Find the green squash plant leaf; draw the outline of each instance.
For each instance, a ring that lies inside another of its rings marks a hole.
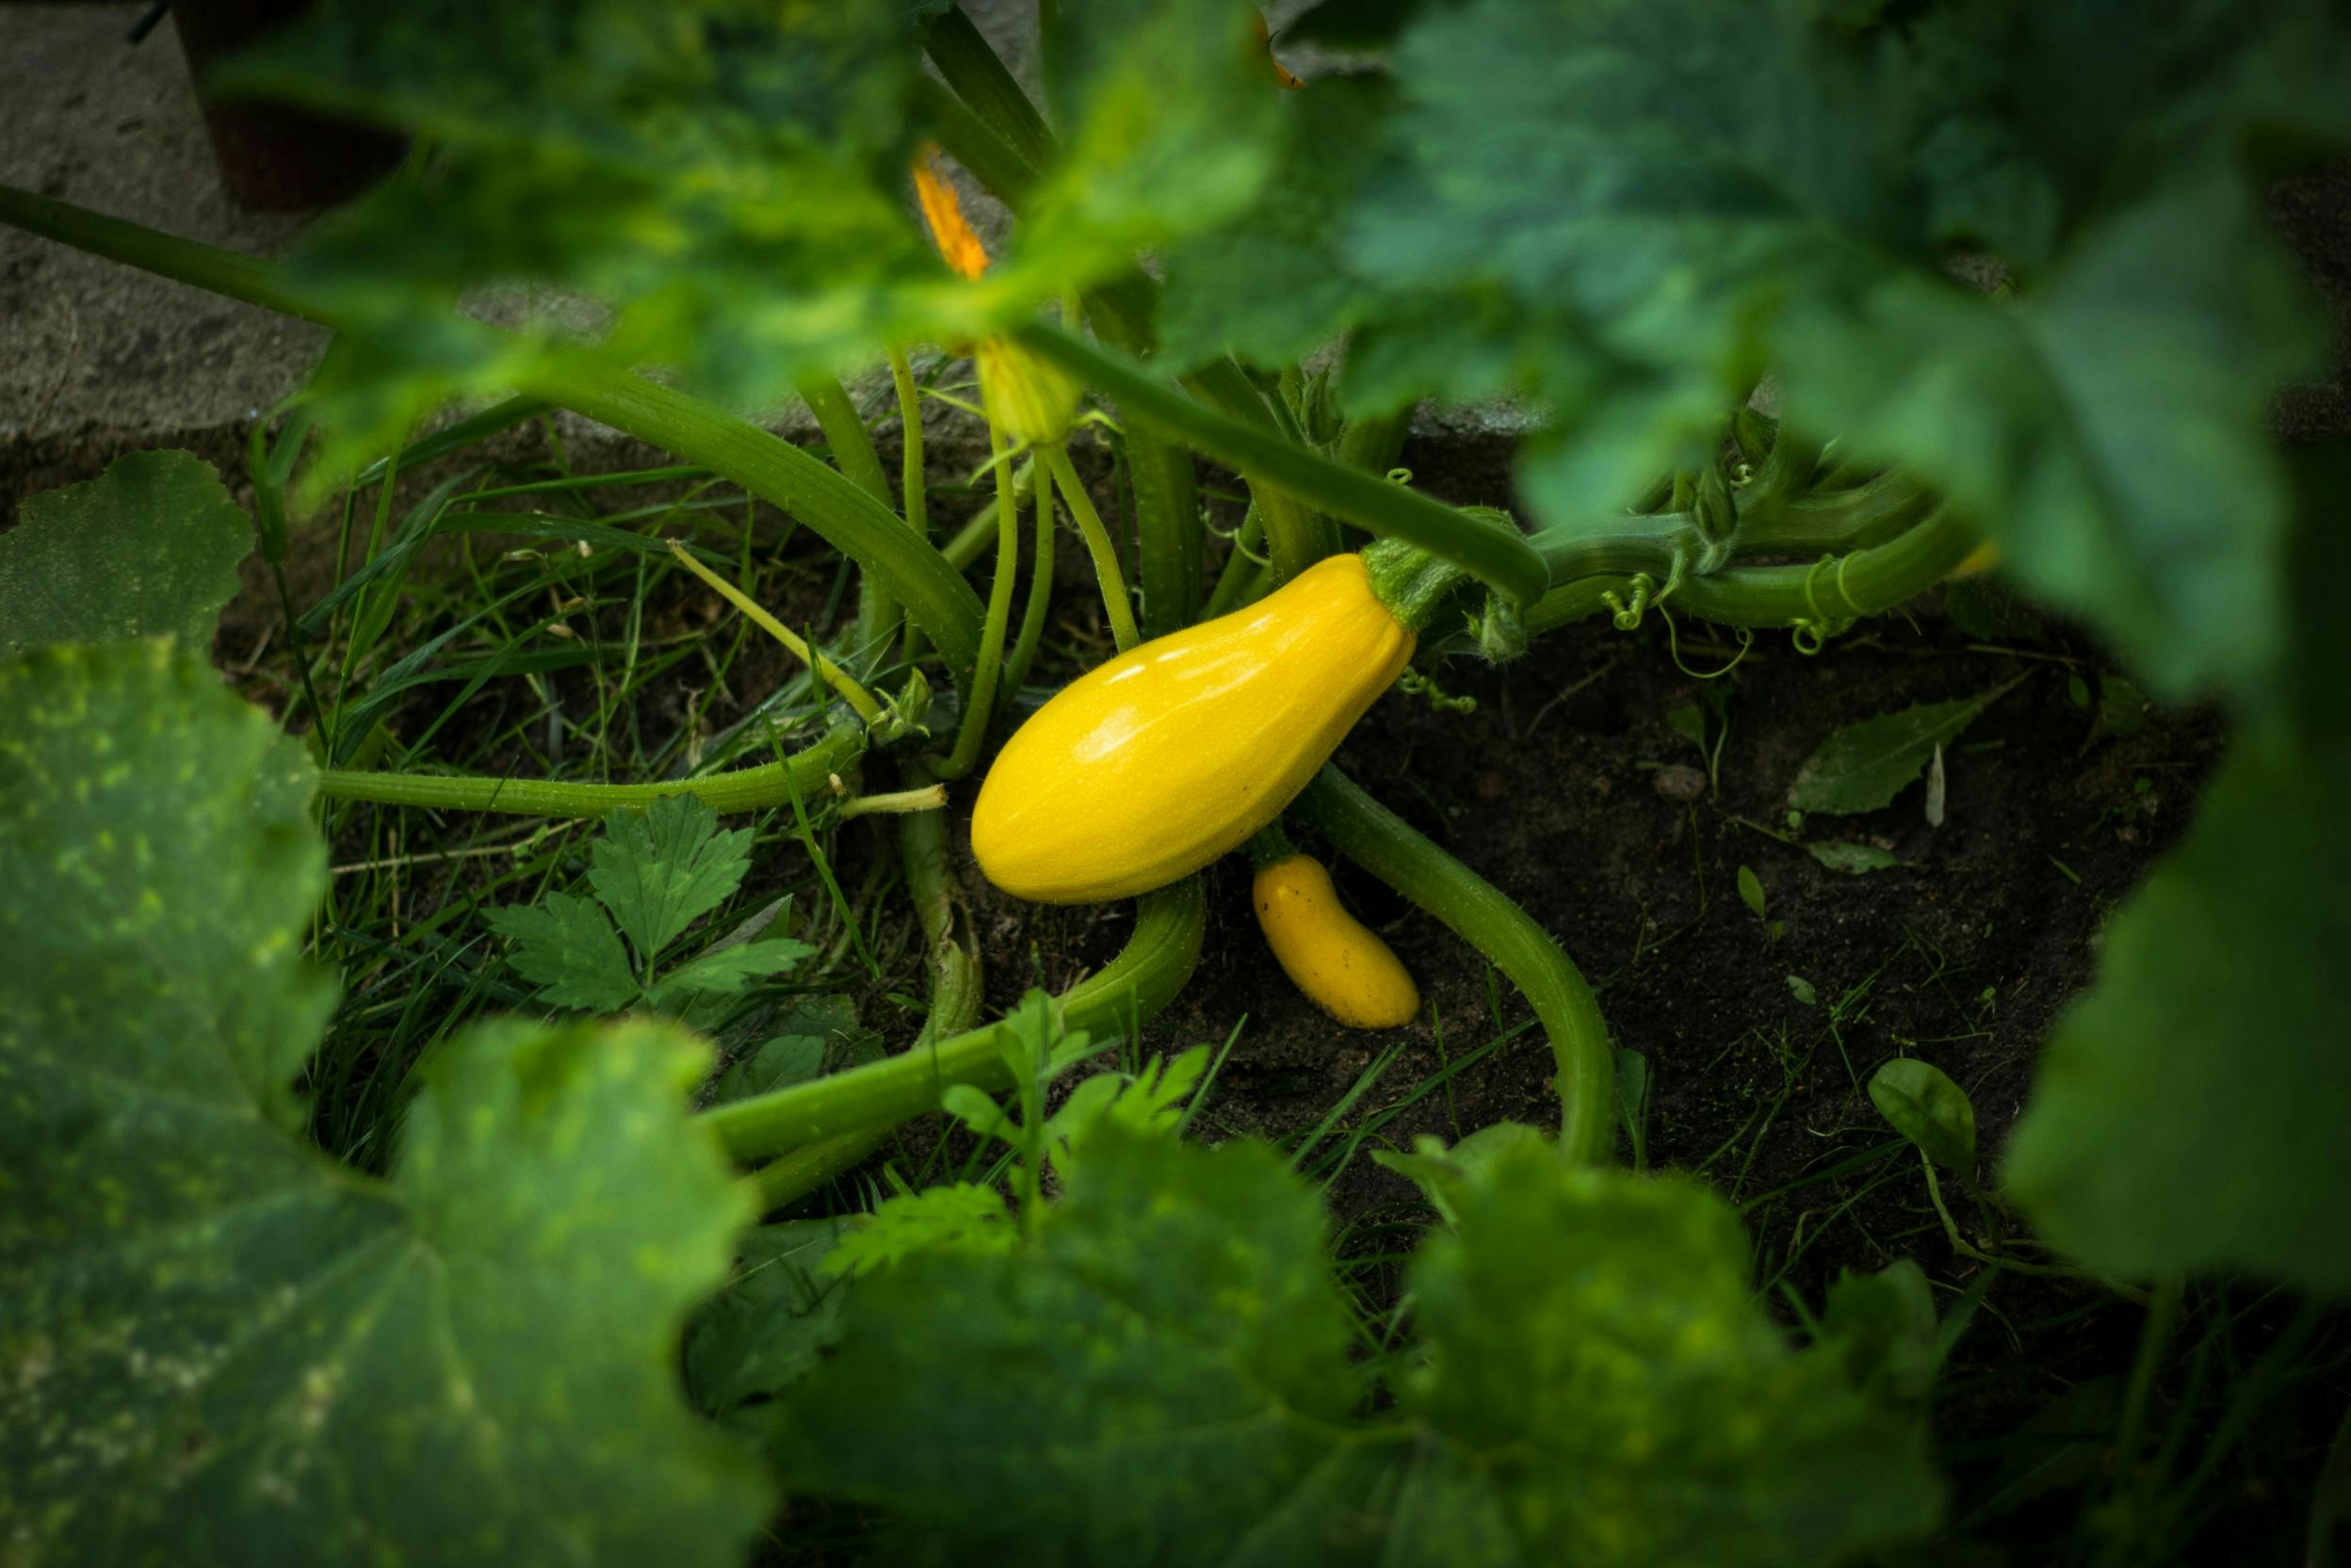
[[[211,466],[187,452],[156,449],[118,457],[98,478],[35,495],[22,504],[16,527],[0,535],[0,657],[43,646],[171,635],[195,647],[209,644],[220,611],[238,590],[237,567],[254,545],[253,524],[232,501]]]
[[[2097,1266],[2137,1276],[2201,1268],[2238,1268],[2336,1293],[2351,1288],[2351,1233],[2341,1198],[2350,1188],[2351,1049],[2345,1049],[2343,955],[2351,951],[2351,919],[2341,894],[2351,879],[2351,825],[2342,806],[2349,752],[2259,733],[2243,738],[2210,791],[2189,837],[2116,916],[2106,934],[2097,984],[2062,1017],[2040,1063],[2036,1085],[2008,1151],[2004,1185],[2052,1241]]]
[[[1397,154],[1356,206],[1347,246],[1356,269],[1403,301],[1366,327],[1373,386],[1349,376],[1353,395],[1387,399],[1404,386],[1457,396],[1497,379],[1530,392],[1551,410],[1550,434],[1524,449],[1520,484],[1541,517],[1563,524],[1630,500],[1656,472],[1698,459],[1720,435],[1724,406],[1775,366],[1788,413],[1871,457],[1911,466],[2002,543],[2016,579],[2105,630],[2160,695],[2219,687],[2250,694],[2274,672],[2284,549],[2282,477],[2262,424],[2271,389],[2324,342],[2262,216],[2248,146],[2290,127],[2339,137],[2344,62],[2309,6],[2160,4],[2135,14],[2126,40],[2068,7],[1926,7],[1847,26],[1800,0],[1725,7],[1695,0],[1475,0],[1425,9],[1397,42]],[[2018,299],[1989,298],[1944,271],[1953,247],[1987,242],[2022,271]]]
[[[1363,1374],[1348,1360],[1346,1314],[1323,1264],[1326,1221],[1315,1195],[1270,1150],[1244,1141],[1208,1151],[1106,1126],[1071,1153],[1066,1198],[1045,1208],[1026,1241],[997,1216],[986,1228],[1002,1245],[900,1249],[886,1269],[861,1269],[835,1357],[784,1393],[774,1443],[791,1485],[882,1503],[895,1547],[910,1555],[984,1554],[1018,1541],[1043,1560],[1438,1563],[1469,1560],[1714,1565],[1817,1561],[1924,1530],[1938,1508],[1918,1430],[1855,1388],[1841,1350],[1792,1351],[1749,1295],[1745,1242],[1730,1208],[1696,1185],[1566,1169],[1539,1135],[1488,1128],[1473,1160],[1421,1154],[1456,1220],[1425,1245],[1410,1277],[1422,1350],[1396,1361],[1401,1414],[1367,1422],[1358,1414]]]
[[[705,1049],[668,1026],[550,1029],[491,1024],[446,1043],[427,1065],[389,1182],[364,1179],[306,1145],[288,1085],[323,1025],[334,990],[301,960],[300,935],[325,883],[324,847],[306,816],[311,769],[301,752],[194,659],[152,642],[47,650],[0,669],[0,1145],[10,1150],[1,1215],[0,1504],[19,1552],[59,1562],[240,1563],[332,1556],[454,1563],[730,1562],[765,1513],[768,1489],[745,1456],[692,1419],[675,1390],[674,1334],[689,1305],[720,1280],[745,1205],[714,1142],[687,1121],[683,1098],[705,1066]]]

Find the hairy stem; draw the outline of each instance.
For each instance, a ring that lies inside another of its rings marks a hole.
[[[867,736],[862,726],[841,724],[788,759],[699,778],[621,784],[543,780],[327,769],[319,774],[319,793],[328,798],[436,809],[487,811],[552,817],[592,817],[676,795],[693,795],[721,813],[758,810],[789,804],[794,796],[829,792],[832,778],[853,765],[865,752]]]
[[[1126,431],[1127,465],[1136,503],[1139,573],[1143,602],[1143,629],[1145,637],[1158,638],[1188,626],[1200,617],[1206,532],[1201,516],[1191,452],[1138,424]]]

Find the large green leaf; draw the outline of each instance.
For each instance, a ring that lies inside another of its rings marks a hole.
[[[2259,219],[2257,189],[2238,156],[2254,130],[2339,134],[2341,116],[2319,110],[2345,53],[2329,30],[2301,0],[2232,8],[2179,0],[2139,8],[2119,27],[2097,6],[1903,8],[1900,20],[1845,19],[1798,0],[1724,8],[1692,0],[1478,0],[1423,15],[1398,46],[1400,162],[1359,206],[1351,252],[1371,281],[1456,301],[1410,309],[1443,328],[1445,359],[1491,363],[1550,406],[1552,433],[1529,445],[1521,485],[1543,518],[1569,525],[1621,505],[1658,467],[1711,454],[1730,403],[1776,366],[1789,416],[1873,457],[1912,465],[2002,542],[2022,582],[2099,624],[2163,692],[2258,686],[2277,655],[2281,502],[2260,421],[2275,381],[2320,342]],[[1948,246],[1989,240],[2019,263],[2017,300],[1992,301],[1945,274]],[[1442,374],[1377,321],[1364,333],[1374,389],[1392,402],[1404,366]]]
[[[253,547],[253,525],[230,498],[211,466],[186,451],[158,450],[125,454],[94,479],[35,495],[22,504],[16,527],[0,536],[0,657],[59,642],[92,642],[170,634],[200,649],[209,644],[219,612],[238,590],[237,565]]]
[[[2004,1182],[2053,1241],[2100,1267],[2139,1276],[2199,1268],[2239,1268],[2335,1292],[2351,1290],[2351,1230],[2342,1197],[2351,1187],[2351,1051],[2343,966],[2351,933],[2343,890],[2351,884],[2351,832],[2342,788],[2351,747],[2312,750],[2276,735],[2246,735],[2207,797],[2197,827],[2108,926],[2097,984],[2059,1022],[2009,1151]]]
[[[682,1109],[707,1052],[667,1026],[553,1030],[490,1025],[449,1043],[428,1064],[389,1184],[333,1165],[289,1129],[286,1081],[316,1038],[333,991],[300,957],[302,932],[324,881],[324,848],[305,818],[308,762],[195,659],[157,642],[53,649],[0,667],[0,1504],[17,1554],[55,1562],[246,1563],[338,1559],[445,1562],[729,1562],[764,1514],[765,1489],[746,1456],[689,1415],[675,1387],[676,1330],[689,1303],[724,1275],[729,1239],[747,1208],[720,1154]]]
[[[1344,245],[1343,213],[1385,150],[1386,119],[1393,95],[1380,80],[1335,77],[1282,96],[1280,157],[1256,202],[1230,222],[1169,248],[1159,305],[1159,351],[1164,361],[1182,367],[1200,364],[1230,350],[1257,364],[1275,367],[1304,359],[1370,309],[1370,287],[1356,275]]]
[[[1699,1184],[1565,1167],[1545,1150],[1507,1144],[1450,1191],[1458,1225],[1425,1245],[1410,1277],[1428,1365],[1404,1389],[1406,1408],[1435,1435],[1423,1485],[1444,1500],[1445,1513],[1509,1543],[1508,1549],[1449,1560],[1439,1534],[1419,1560],[1690,1565],[1813,1563],[1921,1533],[1933,1524],[1938,1497],[1917,1429],[1883,1414],[1847,1382],[1842,1358],[1833,1350],[1793,1352],[1750,1294],[1748,1247],[1734,1211]]]
[[[902,1558],[987,1557],[1018,1541],[1034,1560],[1075,1563],[1247,1562],[1706,1564],[1710,1568],[1816,1561],[1923,1530],[1937,1502],[1915,1427],[1878,1409],[1850,1385],[1843,1349],[1793,1352],[1748,1293],[1745,1246],[1733,1212],[1699,1187],[1565,1169],[1538,1135],[1485,1137],[1470,1158],[1424,1148],[1412,1172],[1443,1193],[1459,1227],[1426,1245],[1409,1283],[1422,1344],[1396,1349],[1402,1418],[1361,1419],[1314,1197],[1265,1149],[1241,1143],[1206,1152],[1105,1124],[1066,1160],[1070,1193],[1016,1249],[990,1195],[986,1247],[950,1226],[928,1252],[916,1225],[895,1226],[895,1260],[861,1266],[835,1359],[786,1391],[778,1448],[797,1484],[883,1505]]]
[[[1787,338],[1788,396],[1863,450],[1900,459],[1947,492],[2002,544],[2006,570],[2051,603],[2092,619],[2154,687],[2175,695],[2221,687],[2250,695],[2274,674],[2281,643],[2287,511],[2282,468],[2266,434],[2265,411],[2274,391],[2323,341],[2288,261],[2267,231],[2256,193],[2235,174],[2208,167],[2099,225],[2069,251],[2038,295],[2010,305],[1985,300],[1921,275],[1894,275],[1830,309],[1802,312]]]
[[[835,1357],[788,1393],[779,1445],[788,1480],[802,1486],[889,1501],[899,1528],[919,1541],[954,1540],[987,1561],[992,1547],[1041,1561],[1217,1561],[1309,1475],[1354,1396],[1345,1317],[1322,1264],[1323,1216],[1314,1195],[1265,1147],[1240,1143],[1210,1153],[1105,1128],[1071,1172],[1069,1197],[1046,1214],[1030,1249],[919,1253],[861,1278]]]
[[[1062,135],[1058,154],[1038,180],[1014,243],[977,283],[956,279],[938,259],[908,202],[908,161],[925,135],[917,7],[880,4],[772,6],[761,0],[554,0],[516,7],[447,0],[391,7],[342,0],[228,71],[228,84],[366,116],[420,133],[435,156],[316,228],[291,262],[296,284],[334,312],[343,330],[316,381],[324,411],[344,438],[330,461],[392,439],[443,396],[495,394],[554,372],[589,341],[631,363],[661,362],[713,396],[754,407],[786,396],[803,373],[879,362],[885,345],[925,340],[963,345],[1009,328],[1062,290],[1126,269],[1137,249],[1221,219],[1253,198],[1269,161],[1276,88],[1241,0],[1126,1],[1063,8],[1047,54]],[[542,310],[520,337],[487,337],[447,315],[462,289],[527,284]]]
[[[1061,132],[1060,151],[1025,211],[1013,259],[1070,276],[1100,276],[1127,265],[1135,250],[1217,222],[1247,207],[1272,167],[1279,121],[1275,71],[1257,35],[1257,15],[1246,0],[1094,0],[1057,8],[1044,43],[1047,96]]]
[[[755,0],[689,0],[651,8],[626,0],[555,0],[515,7],[445,0],[389,8],[346,0],[230,68],[229,84],[373,117],[428,137],[437,156],[318,227],[293,259],[296,279],[349,324],[319,379],[328,412],[346,431],[383,440],[447,394],[498,394],[584,339],[602,338],[624,359],[666,361],[717,395],[759,402],[787,394],[793,376],[950,327],[977,331],[1006,301],[959,284],[937,261],[906,208],[904,179],[919,129],[913,109],[918,47],[903,8],[881,5],[777,7]],[[462,288],[517,283],[555,287],[554,304],[523,338],[496,341],[464,330],[446,314]]]
[[[715,812],[696,797],[681,795],[657,800],[643,812],[619,812],[607,818],[603,834],[592,845],[589,882],[648,968],[689,926],[733,895],[748,870],[752,834],[749,829],[719,831]]]

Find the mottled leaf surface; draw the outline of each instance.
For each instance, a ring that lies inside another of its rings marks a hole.
[[[1450,1559],[1441,1530],[1410,1560],[1705,1565],[1827,1562],[1863,1546],[1913,1537],[1933,1524],[1938,1499],[1919,1431],[1881,1412],[1852,1386],[1833,1351],[1792,1351],[1750,1294],[1747,1241],[1732,1208],[1697,1183],[1563,1167],[1547,1150],[1508,1146],[1451,1194],[1458,1225],[1426,1243],[1410,1277],[1428,1365],[1403,1389],[1405,1408],[1442,1440],[1420,1484],[1428,1500],[1488,1548]]]
[[[99,477],[32,496],[21,506],[17,526],[0,535],[0,656],[46,645],[172,635],[197,649],[208,648],[220,610],[238,590],[237,564],[251,552],[254,538],[251,521],[233,503],[210,464],[185,451],[132,452],[115,460]]]
[[[2206,798],[2198,823],[2108,926],[2096,985],[2064,1015],[2044,1052],[2033,1095],[2009,1146],[2004,1183],[2052,1241],[2097,1266],[2137,1277],[2192,1269],[2237,1268],[2337,1293],[2351,1288],[2351,1221],[2342,1197],[2351,1187],[2351,1037],[2345,1030],[2351,922],[2343,893],[2351,883],[2351,824],[2343,806],[2351,749],[2316,750],[2270,734],[2246,736]]]
[[[1254,203],[1232,221],[1169,248],[1159,310],[1159,357],[1177,367],[1197,364],[1228,351],[1270,368],[1304,359],[1376,306],[1373,289],[1355,270],[1344,242],[1344,212],[1383,155],[1391,92],[1378,79],[1333,77],[1277,98],[1282,123],[1277,164]]]
[[[1035,1561],[1153,1563],[1217,1560],[1312,1476],[1328,1445],[1321,1427],[1342,1417],[1354,1398],[1346,1317],[1321,1261],[1325,1220],[1315,1195],[1261,1145],[1237,1144],[1209,1152],[1102,1128],[1070,1173],[1068,1197],[1044,1214],[1033,1243],[1017,1253],[918,1253],[863,1276],[835,1356],[789,1393],[778,1447],[788,1479],[801,1486],[887,1501],[914,1556],[950,1541],[990,1560],[989,1544]]]
[[[430,1060],[388,1184],[332,1164],[298,1137],[287,1083],[322,1026],[333,989],[301,959],[301,934],[324,882],[324,847],[305,817],[309,763],[196,658],[154,642],[48,650],[0,667],[0,1513],[33,1561],[178,1564],[318,1560],[729,1563],[765,1513],[766,1489],[744,1456],[690,1417],[675,1390],[674,1333],[689,1304],[720,1279],[745,1206],[719,1153],[682,1110],[706,1053],[668,1027],[544,1030],[494,1024],[448,1043]]]
[[[1524,449],[1520,487],[1545,521],[1572,524],[1622,504],[1661,469],[1705,455],[1730,404],[1773,367],[1790,417],[1923,476],[2001,542],[2018,579],[2106,632],[2159,693],[2254,688],[2275,670],[2282,581],[2282,482],[2262,425],[2272,389],[2324,342],[2260,213],[2261,174],[2243,149],[2282,127],[2340,138],[2347,52],[2317,5],[2161,0],[2117,28],[2096,7],[1922,7],[1842,20],[1803,0],[1473,0],[1423,11],[1397,43],[1397,154],[1356,205],[1347,243],[1354,267],[1403,303],[1368,322],[1346,384],[1357,401],[1394,404],[1411,388],[1457,396],[1497,380],[1538,398],[1550,429]],[[1946,271],[1954,249],[1987,246],[2008,262],[2007,294],[1993,299]]]
[[[1455,1152],[1427,1144],[1398,1166],[1429,1185],[1454,1225],[1425,1243],[1409,1278],[1419,1340],[1388,1358],[1398,1409],[1367,1419],[1328,1270],[1320,1204],[1268,1149],[1242,1142],[1206,1151],[1104,1125],[1069,1155],[1069,1197],[1042,1212],[1033,1238],[1014,1243],[999,1219],[987,1253],[952,1235],[860,1270],[835,1358],[786,1392],[776,1431],[794,1483],[881,1504],[900,1557],[943,1559],[1018,1539],[1040,1560],[1097,1563],[1686,1564],[1723,1568],[1816,1562],[1921,1532],[1938,1502],[1917,1427],[1857,1391],[1841,1348],[1795,1352],[1749,1294],[1747,1249],[1735,1214],[1700,1186],[1563,1168],[1548,1142],[1526,1127],[1488,1129]]]

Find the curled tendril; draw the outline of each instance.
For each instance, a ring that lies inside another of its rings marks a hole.
[[[1852,556],[1823,556],[1806,574],[1805,593],[1810,615],[1792,622],[1792,640],[1798,653],[1807,656],[1818,655],[1828,639],[1850,629],[1855,623],[1859,608],[1845,587],[1844,574]],[[1834,563],[1836,567],[1836,593],[1852,614],[1840,617],[1824,610],[1816,594],[1816,581],[1822,569]]]
[[[1812,656],[1821,652],[1828,639],[1850,629],[1855,622],[1817,621],[1800,618],[1792,623],[1792,641],[1797,652],[1806,656]]]
[[[1612,612],[1613,623],[1618,630],[1630,631],[1639,628],[1656,586],[1653,579],[1646,573],[1637,573],[1629,579],[1630,594],[1629,602],[1620,599],[1613,590],[1603,590],[1601,601]]]
[[[1400,485],[1408,485],[1412,482],[1413,471],[1405,467],[1398,466],[1388,470],[1385,477],[1388,482]]]
[[[1743,661],[1752,648],[1755,639],[1751,629],[1744,626],[1735,627],[1740,648],[1722,667],[1712,671],[1700,671],[1691,669],[1682,659],[1678,652],[1676,623],[1671,613],[1664,609],[1661,601],[1657,606],[1668,631],[1669,657],[1681,672],[1694,680],[1707,681],[1720,678],[1728,674]]]
[[[1399,685],[1403,691],[1423,697],[1435,711],[1466,715],[1475,713],[1477,709],[1476,698],[1467,695],[1454,695],[1445,692],[1434,680],[1421,671],[1408,667],[1400,677]]]

